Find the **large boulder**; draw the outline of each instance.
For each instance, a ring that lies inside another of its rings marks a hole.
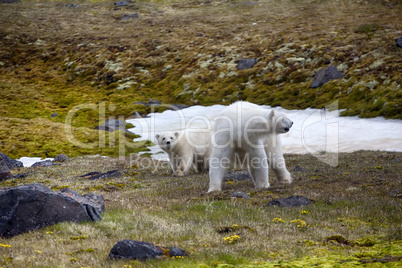
[[[0,181],[6,180],[11,178],[14,176],[11,173],[9,168],[1,155],[0,156]]]
[[[16,168],[23,167],[23,163],[20,161],[12,159],[5,154],[1,152],[0,151],[0,155],[3,159],[10,170],[14,168]]]
[[[35,184],[26,185],[0,190],[0,237],[8,238],[22,233],[34,230],[58,223],[68,221],[72,222],[97,221],[101,219],[101,215],[105,210],[104,200],[102,196],[91,194],[82,196],[78,193],[67,188],[60,192],[55,192],[41,184],[37,183]]]
[[[321,70],[316,73],[310,86],[311,88],[315,88],[320,87],[326,83],[333,79],[338,79],[343,78],[343,75],[339,72],[335,66],[330,65],[330,66],[327,67]]]

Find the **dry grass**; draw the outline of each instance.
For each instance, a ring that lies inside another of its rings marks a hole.
[[[170,171],[165,162],[156,168],[147,166],[149,160],[135,157],[125,158],[78,157],[60,166],[45,168],[25,168],[14,172],[29,172],[29,176],[24,179],[2,182],[3,187],[38,182],[56,190],[67,186],[83,194],[91,191],[105,196],[107,209],[101,222],[76,224],[62,223],[29,233],[23,234],[0,242],[11,247],[1,247],[0,264],[5,267],[31,266],[36,267],[121,267],[125,265],[135,267],[219,267],[224,264],[238,265],[244,267],[269,267],[280,264],[294,266],[333,265],[344,267],[393,256],[386,261],[389,266],[401,264],[402,248],[401,218],[402,212],[399,199],[390,195],[390,191],[400,189],[402,166],[400,153],[366,152],[340,154],[338,167],[330,167],[307,155],[287,155],[289,170],[298,165],[304,170],[292,173],[296,182],[289,186],[280,185],[271,177],[271,188],[266,191],[254,191],[252,181],[226,181],[222,193],[206,194],[208,187],[208,176],[204,174],[191,174],[187,177],[179,178],[170,176]],[[106,259],[111,248],[118,240],[131,239],[145,241],[167,246],[175,246],[188,250],[192,254],[184,259],[168,260],[154,260],[142,263],[135,261],[113,261]],[[292,195],[302,195],[315,200],[315,204],[300,208],[287,208],[269,207],[263,206],[274,198],[287,197]],[[124,177],[92,181],[88,181],[78,176],[93,171],[107,171],[117,169],[123,171]],[[250,194],[251,199],[232,199],[230,194],[240,190]],[[327,238],[334,235],[341,236],[351,244],[341,243]],[[233,232],[221,233],[216,229],[232,226]],[[231,240],[226,237],[237,236]]]

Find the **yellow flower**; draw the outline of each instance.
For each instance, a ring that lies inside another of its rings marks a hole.
[[[280,218],[274,218],[272,221],[275,223],[283,223],[286,221]]]
[[[299,212],[304,215],[304,214],[308,214],[310,212],[306,211],[302,210],[304,211]]]
[[[237,242],[240,238],[240,236],[238,235],[234,235],[232,236],[224,237],[223,239],[225,243],[233,244],[233,243]]]
[[[35,250],[36,253],[41,254],[42,254],[42,252],[38,250]]]
[[[9,248],[11,248],[11,245],[5,244],[1,244],[0,242],[0,247]]]
[[[298,220],[293,220],[289,223],[295,223],[298,228],[301,228],[309,226],[309,225],[306,224],[306,222],[300,219],[296,219]]]

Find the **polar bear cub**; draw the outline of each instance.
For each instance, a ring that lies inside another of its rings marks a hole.
[[[198,172],[206,172],[209,167],[209,158],[212,150],[211,143],[211,130],[203,129],[185,129],[184,131],[176,132],[164,132],[166,133],[156,135],[157,142],[161,149],[165,151],[168,155],[170,164],[175,175],[179,176],[183,176],[187,175],[192,166]]]
[[[240,101],[233,104],[222,110],[220,114],[215,117],[215,122],[211,139],[212,149],[210,160],[209,171],[210,182],[208,192],[216,191],[220,191],[224,175],[228,168],[234,165],[237,167],[247,168],[252,176],[256,188],[269,188],[268,173],[269,167],[274,171],[280,182],[292,183],[292,178],[286,167],[282,151],[280,138],[279,134],[288,132],[293,124],[292,121],[281,114],[261,107],[255,104]]]

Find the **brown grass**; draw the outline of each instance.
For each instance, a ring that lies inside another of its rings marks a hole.
[[[131,267],[195,267],[199,265],[216,268],[219,264],[252,265],[258,263],[263,267],[270,267],[280,260],[288,261],[290,265],[352,265],[366,259],[370,261],[389,255],[397,259],[402,256],[401,241],[401,208],[399,199],[390,195],[390,191],[400,189],[402,165],[400,153],[370,152],[340,154],[338,167],[331,167],[308,155],[286,155],[290,171],[297,165],[304,170],[292,173],[296,181],[291,185],[280,185],[271,177],[271,189],[256,192],[251,181],[226,181],[222,193],[206,194],[208,187],[208,176],[203,174],[191,174],[186,177],[179,178],[170,176],[170,169],[166,163],[155,168],[148,166],[148,160],[134,156],[125,159],[119,158],[81,157],[59,166],[47,168],[24,168],[13,172],[26,172],[30,174],[27,178],[2,182],[3,186],[40,182],[56,190],[67,186],[81,193],[94,192],[105,197],[107,210],[100,222],[79,224],[63,223],[1,241],[11,247],[1,249],[0,264],[6,267],[19,267],[23,265],[38,267],[50,266],[93,267],[133,265]],[[182,260],[158,260],[142,263],[135,261],[111,261],[106,259],[112,246],[121,239],[131,239],[145,241],[167,246],[176,246],[189,251],[191,255]],[[302,195],[314,200],[315,204],[300,208],[287,208],[269,207],[263,206],[274,198],[288,197],[293,195]],[[88,181],[78,176],[93,171],[108,171],[116,168],[123,172],[124,177],[92,181]],[[249,194],[251,199],[232,199],[230,194],[240,190]],[[352,244],[342,243],[327,239],[332,236],[341,236]],[[238,234],[239,239],[229,244],[224,238]],[[232,227],[233,232],[219,233],[216,229]],[[398,264],[388,260],[389,265]]]

